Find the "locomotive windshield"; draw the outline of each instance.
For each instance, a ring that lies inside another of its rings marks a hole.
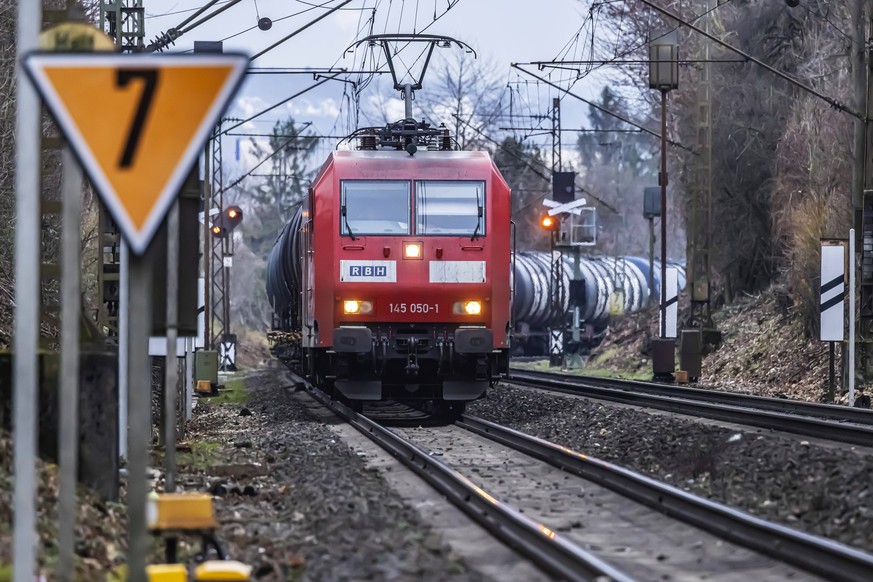
[[[481,236],[485,235],[485,218],[484,214],[485,198],[485,183],[480,181],[416,181],[416,235],[454,235]]]
[[[410,210],[409,182],[404,181],[342,181],[341,203],[345,216],[340,225],[342,236],[379,235],[411,235],[409,222]]]

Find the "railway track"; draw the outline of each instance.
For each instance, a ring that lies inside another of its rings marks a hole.
[[[873,411],[864,409],[755,396],[744,394],[645,382],[584,376],[570,376],[561,374],[512,369],[508,381],[517,385],[639,406],[785,432],[857,445],[873,446]]]
[[[590,580],[599,579],[623,582],[635,580],[602,559],[570,542],[556,532],[530,518],[511,506],[493,497],[460,473],[433,457],[429,453],[376,422],[337,401],[333,401],[311,384],[299,378],[299,381],[316,400],[345,420],[391,454],[447,498],[487,531],[532,561],[545,571],[562,579],[571,580]]]
[[[399,421],[391,429],[330,399],[307,383],[309,393],[412,469],[487,530],[553,576],[569,580],[611,579],[616,580],[650,579],[654,575],[668,575],[676,579],[708,573],[716,579],[805,579],[820,576],[830,579],[873,580],[873,556],[824,538],[809,535],[698,497],[636,473],[470,415],[450,426],[427,426],[413,413],[401,412]],[[467,476],[475,473],[476,484]]]

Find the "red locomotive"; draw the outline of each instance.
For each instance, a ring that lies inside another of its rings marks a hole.
[[[298,213],[281,233],[269,257],[267,291],[274,310],[274,353],[315,382],[328,387],[357,406],[364,400],[401,399],[431,400],[448,413],[462,411],[465,402],[481,397],[508,369],[511,287],[510,190],[487,152],[455,150],[447,132],[408,119],[378,130],[370,129],[355,132],[360,143],[356,151],[335,151],[324,163]]]

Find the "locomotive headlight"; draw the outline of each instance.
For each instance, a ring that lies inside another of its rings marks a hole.
[[[453,306],[453,313],[461,315],[480,315],[482,311],[482,306],[480,301],[466,301],[464,302],[456,302]]]
[[[343,313],[347,315],[364,314],[368,314],[372,312],[373,308],[372,302],[368,301],[350,300],[343,300]]]
[[[420,242],[408,242],[404,244],[404,258],[411,259],[422,259],[422,246]]]

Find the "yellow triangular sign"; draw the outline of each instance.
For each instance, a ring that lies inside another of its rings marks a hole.
[[[135,254],[144,252],[203,147],[205,141],[239,84],[248,62],[246,56],[229,54],[192,55],[30,54],[25,60],[25,67]]]

